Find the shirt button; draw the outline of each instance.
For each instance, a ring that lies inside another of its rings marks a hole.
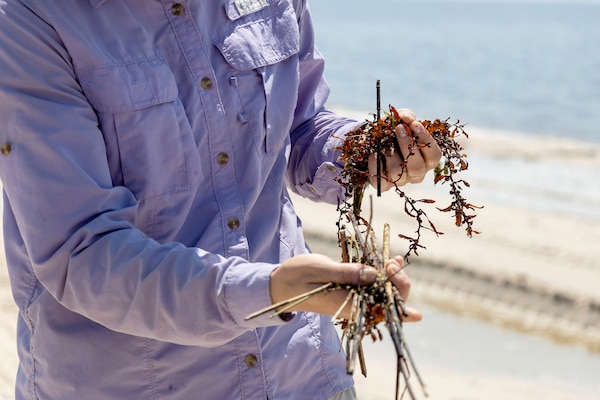
[[[229,219],[227,223],[228,227],[233,230],[238,229],[240,225],[240,221],[237,218],[233,217]]]
[[[228,154],[224,153],[219,153],[217,157],[217,162],[222,165],[227,164],[229,160],[229,158]]]
[[[10,144],[9,143],[5,143],[0,146],[0,153],[3,155],[8,155],[11,151],[12,149]]]
[[[252,354],[248,354],[245,358],[245,362],[248,367],[253,367],[257,365],[258,361],[257,357],[256,356]]]
[[[185,9],[183,5],[178,3],[177,3],[173,5],[171,10],[173,15],[178,16],[182,15],[184,13]]]
[[[201,79],[201,87],[206,90],[211,89],[213,85],[211,78],[205,77]]]

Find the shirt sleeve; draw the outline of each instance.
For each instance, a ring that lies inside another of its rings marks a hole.
[[[5,194],[5,213],[10,212],[16,228],[4,237],[27,256],[27,260],[44,289],[65,307],[115,331],[181,344],[211,346],[222,344],[251,328],[285,323],[280,319],[266,316],[247,321],[243,317],[270,304],[269,277],[275,265],[263,263],[249,263],[240,258],[227,258],[177,243],[160,244],[135,228],[137,202],[133,194],[124,186],[113,186],[107,160],[107,151],[96,115],[81,90],[68,53],[54,28],[25,1],[11,1],[0,16],[0,63],[3,69],[0,78],[0,143],[3,149],[0,158],[0,176]]]
[[[341,145],[346,133],[355,128],[359,122],[338,115],[326,109],[326,103],[330,89],[324,77],[325,62],[315,45],[314,32],[308,5],[299,16],[301,37],[299,98],[291,134],[292,146],[287,174],[288,184],[295,193],[315,201],[336,204],[344,199],[345,191],[337,181],[344,164],[339,159],[340,153],[336,148]]]

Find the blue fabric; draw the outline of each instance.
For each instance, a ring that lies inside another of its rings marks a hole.
[[[290,321],[264,316],[246,322],[243,317],[270,304],[269,277],[272,270],[288,257],[307,252],[299,221],[288,196],[287,187],[313,200],[335,203],[344,191],[334,179],[340,171],[334,146],[357,122],[336,116],[324,108],[329,91],[323,77],[324,62],[314,44],[310,13],[304,0],[271,0],[248,15],[240,15],[234,0],[182,1],[179,10],[166,0],[10,0],[0,15],[0,142],[11,147],[0,156],[0,172],[4,193],[4,236],[14,301],[19,306],[17,399],[266,399],[327,399],[353,385],[346,373],[337,335],[329,317],[300,313]],[[257,363],[249,368],[245,356],[255,355]]]

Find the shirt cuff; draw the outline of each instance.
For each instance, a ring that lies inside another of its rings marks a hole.
[[[271,272],[279,265],[264,263],[248,263],[233,266],[228,269],[226,279],[226,299],[227,305],[235,321],[238,325],[252,329],[262,327],[282,325],[294,319],[296,313],[283,313],[278,316],[272,310],[247,320],[246,317],[272,305],[272,301],[270,293],[270,278]]]

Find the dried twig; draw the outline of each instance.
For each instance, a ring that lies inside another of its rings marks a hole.
[[[294,297],[290,298],[267,307],[245,317],[245,320],[249,320],[269,312],[274,311],[271,318],[286,312],[297,305],[309,299],[314,295],[320,293],[325,293],[341,289],[341,287],[332,283],[328,283],[307,292]]]
[[[361,353],[361,341],[366,336],[370,336],[374,341],[383,339],[377,324],[384,322],[395,346],[398,359],[397,368],[396,399],[405,392],[414,400],[416,397],[409,380],[412,371],[416,376],[425,396],[427,396],[424,384],[408,349],[402,327],[403,318],[407,315],[404,306],[404,302],[395,286],[391,282],[387,276],[385,270],[386,263],[390,258],[390,229],[389,224],[384,224],[383,241],[380,252],[375,240],[373,230],[369,222],[360,222],[350,210],[346,215],[354,232],[352,243],[358,246],[358,258],[363,260],[366,264],[375,267],[378,271],[378,277],[373,285],[349,289],[353,299],[352,308],[349,319],[338,321],[343,331],[343,338],[346,344],[347,372],[351,375],[354,371],[357,356],[360,362],[363,373],[366,377],[366,364]],[[346,243],[341,242],[342,249],[346,247],[349,241],[345,226],[341,226],[340,240],[346,238]],[[348,254],[346,250],[341,254]]]

